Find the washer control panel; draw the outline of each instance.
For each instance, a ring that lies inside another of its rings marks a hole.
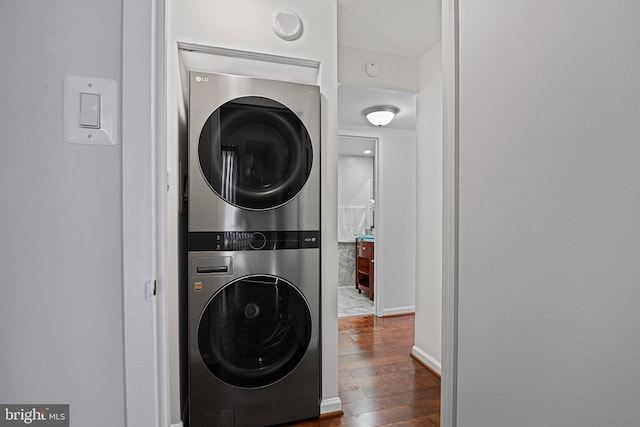
[[[190,232],[188,236],[188,251],[240,251],[263,250],[274,250],[295,249],[320,248],[320,231],[314,230],[312,231],[244,231],[208,232]]]

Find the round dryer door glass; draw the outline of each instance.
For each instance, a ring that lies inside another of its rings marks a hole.
[[[235,206],[252,210],[267,210],[283,205],[296,196],[303,188],[311,171],[313,159],[312,143],[306,128],[298,116],[282,104],[270,99],[259,97],[242,97],[226,103],[213,112],[205,122],[200,135],[198,149],[199,162],[204,176],[213,191],[227,202]]]
[[[238,387],[251,388],[269,385],[281,379],[291,372],[303,358],[311,338],[311,318],[308,306],[304,298],[294,286],[281,278],[263,275],[252,275],[229,283],[212,298],[206,307],[199,324],[198,335],[199,350],[205,364],[214,375],[224,382]]]

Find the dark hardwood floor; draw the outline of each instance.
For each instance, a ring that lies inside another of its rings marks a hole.
[[[369,316],[339,319],[339,396],[342,401],[344,414],[340,416],[326,416],[316,420],[289,424],[289,426],[309,427],[314,426],[357,426],[367,427],[382,426],[405,427],[409,426],[422,427],[440,426],[440,378],[412,358],[410,354],[414,341],[414,316],[407,316],[380,318]]]

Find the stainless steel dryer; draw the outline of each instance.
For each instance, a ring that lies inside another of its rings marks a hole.
[[[319,347],[320,325],[319,233],[292,231],[255,231],[251,232],[218,232],[190,234],[188,300],[190,427],[228,427],[267,426],[319,416],[320,404],[320,353]]]
[[[320,226],[320,155],[320,99],[319,88],[315,86],[231,75],[192,72],[190,76],[189,103],[189,133],[188,226],[190,232],[207,231],[286,230],[318,230]]]

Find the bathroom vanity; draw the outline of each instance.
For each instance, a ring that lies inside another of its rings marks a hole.
[[[369,299],[373,301],[374,295],[374,272],[375,236],[366,235],[364,236],[356,236],[355,254],[356,260],[355,264],[356,268],[355,281],[355,285],[359,292],[365,291],[368,292]]]

